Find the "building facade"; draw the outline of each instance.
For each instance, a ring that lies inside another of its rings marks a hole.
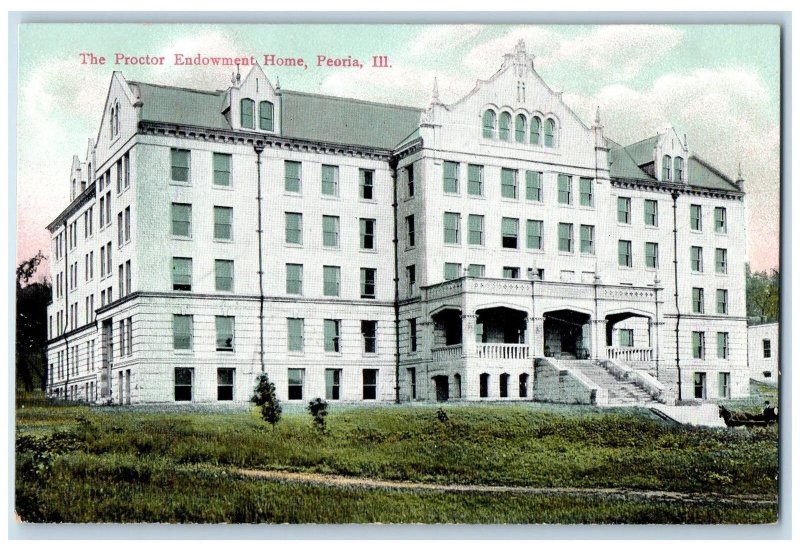
[[[779,374],[779,323],[766,323],[748,326],[748,362],[751,379],[774,384],[778,384]]]
[[[429,105],[421,109],[290,91],[274,86],[257,64],[224,91],[201,91],[129,81],[116,71],[112,76],[100,130],[88,144],[84,160],[73,159],[70,204],[48,227],[53,237],[51,264],[54,294],[48,313],[48,393],[62,398],[114,403],[248,401],[257,375],[267,371],[282,400],[393,401],[463,399],[535,399],[536,358],[612,360],[649,373],[684,399],[714,399],[748,394],[745,300],[745,209],[743,181],[728,178],[695,154],[673,128],[627,147],[606,138],[599,113],[591,126],[583,123],[536,72],[522,42],[504,58],[500,69],[453,105],[442,104],[435,86]]]

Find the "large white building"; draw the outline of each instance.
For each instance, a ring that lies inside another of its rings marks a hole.
[[[537,74],[522,42],[495,73],[454,104],[442,104],[435,89],[428,107],[421,109],[284,90],[272,83],[258,65],[224,91],[203,91],[128,81],[117,71],[112,76],[100,129],[81,160],[75,157],[71,173],[71,202],[48,227],[53,237],[51,265],[54,294],[49,310],[48,393],[70,399],[121,403],[248,400],[259,372],[267,371],[282,400],[336,400],[553,399],[553,388],[587,384],[575,366],[607,359],[653,376],[679,399],[710,399],[748,394],[745,300],[745,209],[742,179],[731,180],[688,149],[686,139],[671,129],[625,147],[606,137],[599,115],[587,126]]]
[[[765,323],[748,326],[748,363],[750,371],[750,377],[758,381],[778,384],[779,376],[779,323]]]

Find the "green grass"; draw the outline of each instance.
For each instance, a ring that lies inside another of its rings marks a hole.
[[[328,434],[316,433],[307,414],[287,414],[274,431],[260,420],[256,411],[166,412],[150,409],[59,407],[17,409],[17,510],[23,518],[34,521],[295,522],[775,522],[776,506],[668,503],[657,500],[514,494],[510,495],[336,488],[248,479],[231,472],[235,467],[272,468],[422,482],[550,487],[621,488],[707,493],[777,495],[777,430],[773,427],[748,431],[671,427],[652,417],[646,410],[600,410],[595,408],[512,404],[447,406],[448,423],[437,421],[434,407],[333,408],[328,418]]]

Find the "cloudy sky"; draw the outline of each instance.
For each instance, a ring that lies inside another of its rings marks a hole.
[[[690,149],[733,177],[740,162],[748,194],[748,259],[755,269],[769,269],[779,265],[779,28],[775,26],[650,26],[360,25],[338,26],[300,25],[166,25],[56,24],[21,26],[20,33],[18,100],[17,260],[27,258],[40,249],[49,254],[49,235],[45,227],[68,203],[68,177],[73,154],[84,158],[88,137],[95,136],[112,70],[120,70],[127,79],[219,90],[229,85],[230,69],[216,67],[138,66],[113,65],[114,53],[166,56],[168,63],[175,53],[208,55],[304,57],[309,68],[264,67],[271,80],[279,77],[283,88],[419,106],[427,104],[434,77],[438,77],[441,100],[452,103],[471,89],[477,78],[489,78],[499,67],[502,56],[522,37],[535,58],[535,68],[552,88],[564,92],[563,98],[586,123],[591,121],[599,105],[607,137],[629,144],[659,132],[669,124],[687,135]],[[373,55],[389,55],[392,69],[315,67],[316,55],[356,58],[367,64]],[[80,65],[80,52],[92,52],[109,58],[108,65]]]

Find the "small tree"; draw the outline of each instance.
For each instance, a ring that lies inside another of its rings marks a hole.
[[[308,403],[307,410],[312,417],[314,425],[321,433],[325,433],[326,429],[326,417],[328,413],[327,409],[329,404],[324,400],[320,398],[317,398]]]
[[[272,425],[273,430],[281,418],[282,408],[276,394],[275,386],[269,379],[266,373],[262,373],[257,378],[257,382],[252,400],[255,404],[261,407],[261,415],[264,420]]]

